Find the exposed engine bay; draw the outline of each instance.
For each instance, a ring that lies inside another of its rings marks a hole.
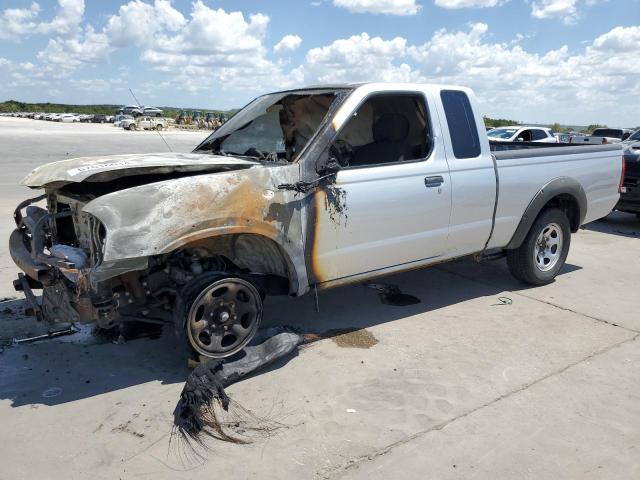
[[[82,210],[88,198],[58,192],[31,199],[35,201],[46,199],[46,208],[23,202],[15,212],[17,229],[12,236],[12,243],[22,242],[22,249],[12,248],[14,259],[29,275],[25,281],[16,283],[16,289],[42,288],[42,302],[39,308],[41,317],[51,322],[96,322],[100,328],[110,329],[125,321],[138,321],[163,324],[174,324],[174,309],[178,294],[183,287],[204,273],[221,272],[247,278],[261,287],[261,295],[268,293],[286,293],[286,278],[275,275],[258,275],[251,272],[251,265],[238,266],[229,259],[253,247],[250,239],[239,237],[206,241],[168,254],[149,257],[147,269],[130,271],[101,282],[92,281],[89,274],[92,268],[101,263],[105,230],[100,220]],[[20,250],[33,258],[41,266],[29,268],[25,258],[20,259],[16,253]],[[26,209],[26,215],[22,216],[22,209]]]

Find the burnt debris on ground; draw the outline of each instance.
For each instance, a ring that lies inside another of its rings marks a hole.
[[[276,327],[262,330],[243,351],[226,360],[212,360],[198,365],[188,377],[174,412],[174,425],[172,433],[172,439],[176,437],[194,452],[197,448],[205,448],[207,438],[242,444],[251,442],[254,438],[268,435],[283,425],[268,419],[257,417],[229,397],[224,388],[269,365],[278,360],[293,354],[305,340],[304,336],[281,327]]]

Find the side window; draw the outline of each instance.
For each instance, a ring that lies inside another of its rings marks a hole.
[[[453,90],[443,90],[440,94],[446,117],[452,144],[454,156],[459,159],[472,158],[479,156],[481,151],[479,138],[476,126],[474,114],[467,96],[464,92]]]
[[[535,141],[544,139],[548,138],[548,137],[547,133],[543,130],[539,130],[535,129],[537,130],[532,130],[532,134],[531,137],[532,141]]]
[[[417,160],[425,158],[430,150],[430,133],[429,118],[423,95],[416,94],[378,94],[367,99],[358,109],[341,131],[330,148],[330,155],[336,158],[343,167],[351,166],[356,167],[387,164]]]
[[[516,140],[517,140],[521,138],[523,142],[528,142],[532,141],[532,130],[526,129],[519,133]]]

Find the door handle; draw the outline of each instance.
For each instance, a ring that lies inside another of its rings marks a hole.
[[[429,188],[440,187],[444,182],[444,178],[441,176],[429,176],[424,178],[425,186],[425,187]]]

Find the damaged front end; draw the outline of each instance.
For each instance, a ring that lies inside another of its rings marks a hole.
[[[197,154],[172,160],[155,155],[164,165],[149,167],[150,158],[102,161],[80,159],[43,167],[28,176],[24,183],[33,188],[44,188],[45,194],[21,203],[14,212],[16,227],[10,237],[10,251],[15,264],[24,272],[15,283],[15,288],[25,293],[30,312],[49,323],[96,323],[100,328],[109,329],[128,321],[175,325],[184,330],[184,319],[179,323],[174,317],[175,306],[184,287],[198,277],[213,272],[252,282],[262,294],[287,294],[299,287],[290,258],[297,259],[294,265],[304,265],[302,253],[283,256],[289,246],[298,244],[301,233],[299,215],[290,199],[294,193],[276,191],[278,183],[296,181],[296,165],[263,165],[247,160]],[[31,289],[42,289],[42,299],[39,303]],[[145,173],[141,175],[138,164],[146,162]],[[185,172],[185,162],[195,166]],[[166,165],[173,160],[175,167]]]
[[[114,325],[117,319],[116,305],[111,291],[103,284],[91,285],[89,272],[102,261],[102,244],[105,234],[104,227],[98,219],[82,210],[86,202],[78,199],[49,192],[41,196],[24,201],[15,209],[14,216],[16,227],[10,237],[10,251],[13,261],[27,276],[22,275],[13,283],[16,290],[24,292],[30,308],[27,312],[51,323],[60,322],[96,322],[102,327],[108,328]],[[32,292],[33,288],[42,289],[42,304],[38,304]],[[46,209],[34,204],[46,199]]]

